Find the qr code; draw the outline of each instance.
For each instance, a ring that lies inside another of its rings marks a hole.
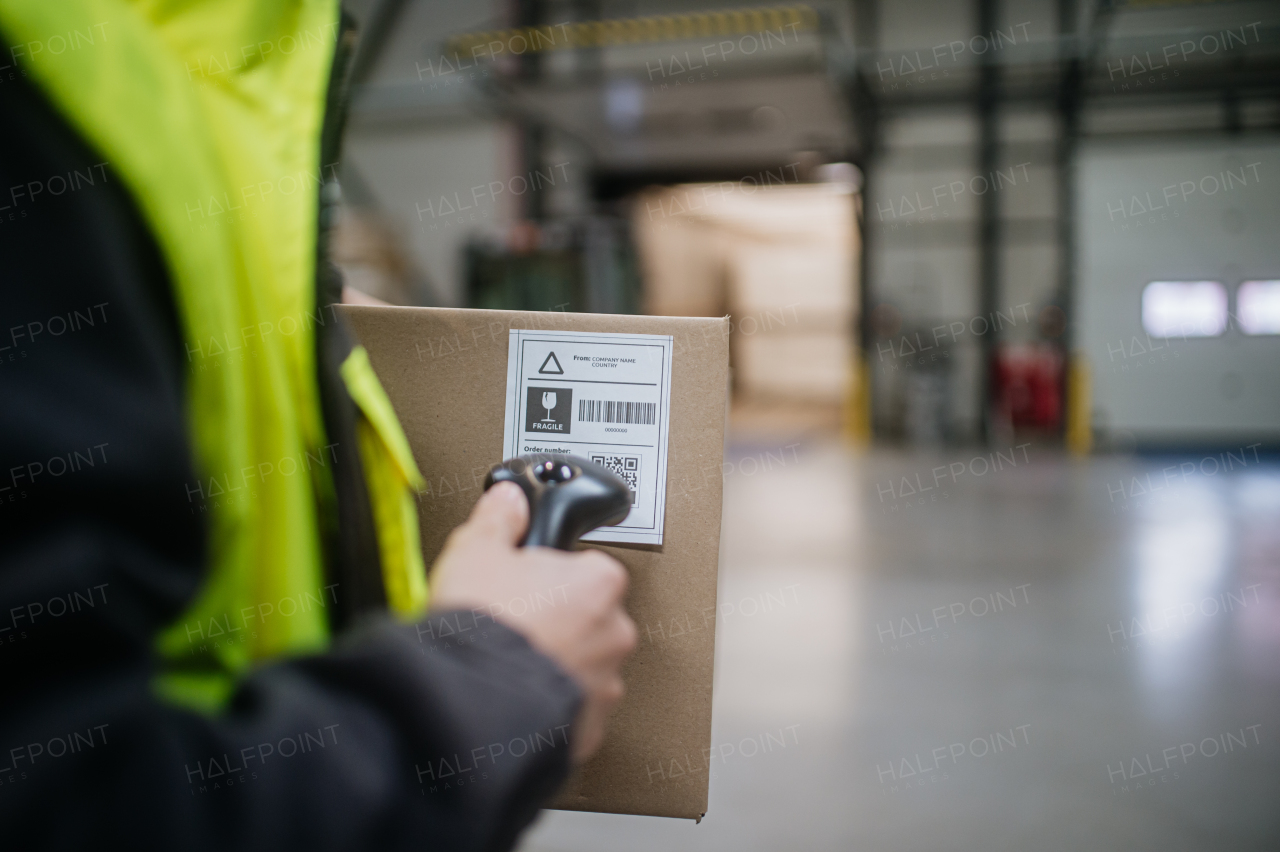
[[[615,455],[591,454],[590,460],[605,467],[625,481],[631,490],[633,499],[632,505],[637,506],[639,483],[639,473],[640,457],[627,455]]]

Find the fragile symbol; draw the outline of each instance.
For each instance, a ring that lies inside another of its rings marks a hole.
[[[564,372],[553,350],[549,354],[538,371],[541,374],[563,374]]]
[[[529,433],[557,433],[566,435],[571,433],[573,391],[567,388],[527,387],[526,407],[526,417],[525,431]]]

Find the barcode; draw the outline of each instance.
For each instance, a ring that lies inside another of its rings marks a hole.
[[[656,421],[656,403],[648,402],[634,402],[591,400],[580,400],[578,420],[582,422],[596,422],[653,425]]]
[[[640,467],[641,458],[639,456],[621,455],[591,454],[590,460],[607,468],[626,482],[632,494],[632,506],[637,505],[638,498]]]

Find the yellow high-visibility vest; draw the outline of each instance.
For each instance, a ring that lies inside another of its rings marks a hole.
[[[314,305],[319,191],[327,165],[320,162],[320,136],[339,23],[338,0],[0,0],[0,30],[19,66],[123,181],[160,247],[171,283],[187,348],[186,413],[200,483],[195,485],[209,509],[207,580],[190,609],[158,637],[157,650],[165,662],[156,687],[171,700],[212,712],[222,705],[239,677],[257,661],[324,650],[330,639],[325,587],[320,530],[322,507],[332,503],[333,484],[317,381],[316,324],[333,320]],[[423,483],[394,412],[362,349],[357,348],[342,367],[343,378],[362,414],[356,436],[370,494],[389,606],[406,619],[425,612],[427,595],[413,491]]]

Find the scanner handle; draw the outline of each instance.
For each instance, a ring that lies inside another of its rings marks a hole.
[[[485,490],[500,481],[510,481],[520,486],[529,502],[530,515],[529,526],[521,546],[542,546],[571,551],[581,536],[599,527],[620,523],[630,512],[633,496],[626,482],[603,466],[577,456],[554,454],[532,454],[512,458],[494,466],[485,478]]]

